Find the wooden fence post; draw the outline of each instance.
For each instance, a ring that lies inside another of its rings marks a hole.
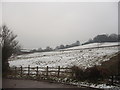
[[[111,84],[113,85],[114,78],[112,74],[111,79]]]
[[[48,76],[48,67],[47,65],[46,72],[46,76]]]
[[[60,70],[60,66],[58,66],[58,76],[59,78]]]
[[[22,66],[20,67],[21,71],[20,69],[21,73],[20,71],[21,78],[23,74],[22,73]]]
[[[15,78],[17,74],[17,67],[15,67]]]
[[[38,65],[37,67],[36,76],[38,76]]]
[[[30,65],[28,65],[28,75],[30,75]]]
[[[71,68],[71,75],[73,79],[74,75],[75,77],[74,72]]]

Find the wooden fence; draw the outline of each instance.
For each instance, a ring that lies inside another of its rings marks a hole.
[[[73,73],[71,68],[63,68],[59,66],[57,68],[53,67],[47,67],[49,66],[45,67],[37,67],[39,66],[35,67],[30,67],[30,65],[27,66],[29,67],[21,67],[23,66],[19,67],[13,67],[9,68],[13,71],[12,75],[13,73],[16,77],[16,75],[20,75],[22,77],[24,75],[28,75],[28,76],[32,75],[39,76],[53,76],[62,77],[60,76],[64,77],[62,76],[68,76],[69,77],[73,76]]]
[[[24,75],[27,76],[33,76],[34,75],[36,77],[59,77],[63,78],[67,76],[68,77],[73,77],[71,78],[75,77],[75,74],[73,70],[72,72],[72,68],[64,68],[59,66],[55,68],[56,67],[47,67],[49,66],[45,67],[37,67],[39,66],[35,67],[30,67],[30,65],[27,66],[29,67],[21,67],[23,66],[19,67],[12,67],[10,68],[12,71],[11,75],[13,76],[14,74],[15,77],[19,75],[19,76],[23,77]],[[108,79],[110,79],[110,84],[113,85],[120,85],[120,76],[112,76]]]
[[[120,87],[120,75],[115,75],[117,76],[110,76],[110,81],[111,79],[110,83],[111,81],[111,85],[115,85]]]

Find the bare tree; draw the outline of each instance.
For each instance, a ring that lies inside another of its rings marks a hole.
[[[15,40],[17,36],[18,35],[14,35],[12,31],[9,30],[11,29],[7,29],[9,28],[5,25],[3,25],[0,30],[1,32],[1,39],[2,53],[2,72],[4,73],[8,71],[9,67],[8,59],[14,54],[15,54],[20,50],[20,46],[18,45],[18,41]]]

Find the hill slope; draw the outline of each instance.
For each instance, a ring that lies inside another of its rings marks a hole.
[[[36,53],[30,54],[20,55],[16,57],[11,59],[11,61],[9,61],[11,67],[12,66],[18,66],[23,65],[21,66],[26,66],[31,65],[29,66],[34,66],[47,67],[45,66],[56,67],[60,66],[63,67],[70,67],[74,65],[78,66],[82,68],[92,67],[92,66],[96,65],[100,65],[103,61],[107,61],[112,57],[119,51],[118,48],[119,47],[120,47],[120,46],[118,46],[117,47],[118,43],[101,43],[103,44],[98,43],[93,43],[91,44],[75,47],[70,49],[65,51],[65,50],[56,51],[48,52]],[[92,47],[97,47],[98,45],[98,44],[100,45],[98,46],[103,48],[95,48]],[[107,47],[102,47],[103,46],[109,46]],[[83,49],[83,48],[87,48],[88,49]],[[73,50],[73,49],[77,49],[78,50]],[[115,46],[113,46],[114,44]]]
[[[120,75],[120,58],[119,60],[120,56],[120,52],[118,52],[118,53],[109,59],[109,61],[102,62],[101,68],[102,67],[104,67],[108,69],[109,71],[110,69],[110,72],[114,75],[118,75],[118,71]]]

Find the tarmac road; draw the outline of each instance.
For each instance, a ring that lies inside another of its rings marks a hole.
[[[19,80],[7,79],[3,79],[3,83],[2,84],[3,88],[79,88],[79,90],[96,90],[98,89],[86,88],[80,88],[76,86],[62,84],[54,83],[47,82],[41,81],[27,80]]]

